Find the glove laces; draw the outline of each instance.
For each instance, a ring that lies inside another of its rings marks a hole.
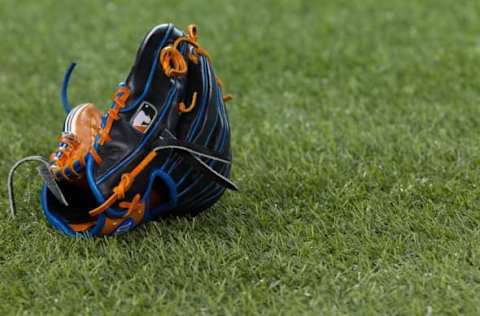
[[[122,108],[124,108],[127,100],[130,94],[129,88],[125,87],[118,87],[115,92],[112,98],[114,103],[114,107],[107,111],[108,115],[104,128],[99,131],[99,135],[98,144],[102,146],[107,142],[112,140],[110,134],[112,128],[113,122],[119,119],[119,114]]]
[[[200,55],[205,56],[210,64],[212,63],[208,52],[199,45],[197,41],[198,39],[198,29],[196,25],[193,24],[188,26],[186,35],[182,37],[177,38],[172,45],[169,45],[162,49],[160,56],[160,62],[164,72],[167,77],[178,77],[186,75],[188,71],[188,65],[185,59],[178,49],[179,45],[184,42],[190,44],[193,48],[188,54],[188,59],[195,64],[198,64]],[[192,111],[195,107],[197,103],[197,97],[198,93],[195,91],[192,96],[192,99],[188,108],[183,101],[179,102],[178,107],[178,111],[182,113],[187,113]],[[231,100],[232,96],[225,96],[223,101],[227,102]],[[223,92],[223,86],[218,78],[217,81],[221,89]]]

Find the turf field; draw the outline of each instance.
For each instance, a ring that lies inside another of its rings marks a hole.
[[[9,167],[22,156],[49,153],[55,148],[64,117],[58,95],[65,68],[74,59],[79,65],[71,83],[71,99],[77,102],[92,101],[106,110],[116,83],[126,78],[141,37],[155,24],[171,21],[183,27],[194,21],[200,28],[200,42],[208,49],[228,92],[236,97],[228,106],[233,129],[234,177],[242,192],[226,194],[215,207],[197,217],[169,218],[120,237],[92,240],[66,238],[49,227],[41,214],[38,195],[40,183],[33,167],[18,172],[19,218],[8,219],[6,186],[0,188],[0,208],[4,213],[0,226],[0,314],[88,314],[243,315],[396,314],[401,315],[480,314],[480,125],[480,1],[433,0],[295,1],[291,0],[247,1],[105,1],[1,0],[0,13],[0,180],[5,183]]]

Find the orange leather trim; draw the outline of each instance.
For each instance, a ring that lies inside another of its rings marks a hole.
[[[76,173],[73,166],[75,161],[79,161],[83,165],[85,165],[85,157],[90,152],[93,147],[94,139],[101,125],[101,111],[97,109],[95,105],[91,103],[85,103],[82,107],[75,115],[71,123],[71,134],[65,134],[59,139],[63,142],[68,143],[69,147],[67,148],[58,148],[58,151],[63,151],[62,157],[57,158],[55,152],[50,156],[50,160],[52,163],[51,169],[54,174],[59,171],[65,175],[64,170],[68,167],[75,175]]]

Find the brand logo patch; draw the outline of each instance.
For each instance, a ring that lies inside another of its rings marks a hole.
[[[137,130],[142,133],[146,133],[149,128],[157,115],[157,111],[155,107],[151,104],[145,101],[144,101],[132,117],[130,122],[133,128]]]

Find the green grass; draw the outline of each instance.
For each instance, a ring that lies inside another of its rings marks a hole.
[[[49,227],[41,213],[38,196],[40,181],[32,168],[18,172],[19,218],[8,219],[6,187],[0,189],[0,208],[4,214],[0,227],[0,315],[9,314],[231,314],[245,315],[262,314],[397,314],[401,315],[480,314],[480,301],[480,145],[480,1],[410,0],[314,1],[310,0],[228,1],[146,1],[138,2],[1,0],[0,9],[0,179],[5,182],[9,167],[22,156],[52,152],[64,118],[58,95],[64,69],[72,59],[79,63],[71,88],[72,101],[93,101],[105,110],[116,83],[125,79],[141,37],[155,24],[171,21],[183,27],[192,22],[199,24],[201,42],[210,52],[227,91],[237,97],[228,106],[233,129],[234,179],[241,188],[240,193],[227,193],[216,206],[196,218],[172,218],[145,226],[123,237],[98,239],[68,239]]]

